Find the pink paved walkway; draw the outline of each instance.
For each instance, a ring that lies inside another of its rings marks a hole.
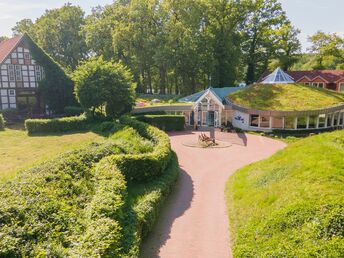
[[[197,140],[197,133],[191,132],[170,134],[172,147],[177,153],[181,169],[181,174],[175,188],[163,210],[154,229],[143,243],[141,257],[148,258],[160,257],[165,258],[220,258],[231,257],[229,242],[229,232],[224,190],[227,179],[239,168],[255,161],[267,158],[277,151],[285,147],[284,143],[260,136],[251,135],[239,136],[220,133],[215,134],[219,139],[237,142],[230,147],[223,149],[205,149],[185,147],[182,142]]]

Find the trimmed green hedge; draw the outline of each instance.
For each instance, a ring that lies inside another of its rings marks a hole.
[[[122,117],[120,125],[113,123],[113,127],[119,128],[116,133],[105,142],[100,144],[93,144],[87,147],[64,154],[55,159],[18,174],[14,180],[0,186],[0,257],[35,256],[74,257],[138,257],[141,240],[151,229],[158,216],[161,205],[170,191],[179,173],[179,169],[177,157],[171,150],[168,136],[157,128],[127,117]],[[110,123],[106,121],[105,128],[110,127]]]
[[[82,130],[87,129],[88,121],[85,115],[80,115],[82,116],[69,117],[50,119],[29,119],[25,120],[25,127],[28,132],[29,135],[44,133],[47,133],[64,132]]]
[[[5,120],[2,114],[0,114],[0,130],[4,130],[5,128]]]
[[[185,122],[185,117],[182,115],[140,115],[136,117],[139,121],[141,121],[147,123],[165,131],[180,131],[184,130]]]

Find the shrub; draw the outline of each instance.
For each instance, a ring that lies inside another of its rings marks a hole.
[[[137,116],[137,120],[145,122],[165,131],[180,131],[184,130],[185,122],[185,117],[181,115],[140,115],[142,116]]]
[[[28,132],[29,135],[37,134],[42,133],[49,133],[62,132],[75,131],[87,129],[88,123],[86,116],[82,115],[83,116],[70,117],[51,119],[29,119],[25,120],[25,127]]]
[[[79,116],[84,113],[84,109],[82,107],[74,106],[68,106],[64,108],[64,114],[68,117],[75,116]]]
[[[5,120],[2,114],[0,114],[0,130],[4,130],[5,128]]]
[[[100,58],[95,58],[84,62],[73,72],[73,79],[75,83],[75,94],[79,102],[84,108],[89,110],[94,114],[97,109],[103,110],[105,106],[106,115],[111,118],[130,112],[135,102],[135,85],[133,82],[133,77],[129,69],[125,67],[122,63],[117,63],[107,62]]]

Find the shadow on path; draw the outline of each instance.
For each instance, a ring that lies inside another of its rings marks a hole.
[[[140,257],[143,258],[150,258],[159,257],[159,251],[161,247],[165,244],[170,237],[171,230],[172,226],[176,219],[183,215],[190,207],[194,194],[194,187],[192,179],[188,173],[181,168],[180,174],[175,186],[172,190],[171,195],[167,199],[164,205],[156,223],[152,231],[142,243],[140,250],[141,250]]]

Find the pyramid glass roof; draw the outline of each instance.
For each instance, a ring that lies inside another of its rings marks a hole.
[[[262,82],[264,84],[284,84],[295,83],[294,79],[289,75],[282,70],[281,68],[277,68],[275,71],[266,77],[264,79]]]

